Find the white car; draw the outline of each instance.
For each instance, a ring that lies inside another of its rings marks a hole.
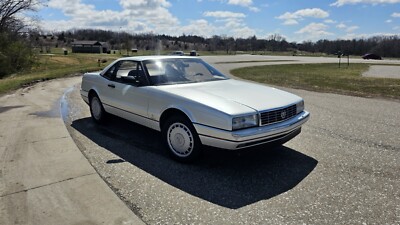
[[[81,87],[81,95],[83,99],[90,107],[91,115],[94,121],[100,123],[106,119],[107,114],[112,114],[143,125],[161,132],[163,140],[172,157],[180,161],[188,162],[194,159],[200,154],[202,145],[206,145],[221,148],[235,150],[272,142],[282,144],[299,134],[302,126],[309,118],[310,113],[304,110],[304,102],[302,98],[290,93],[263,85],[231,79],[225,76],[198,57],[172,56],[145,56],[123,58],[116,60],[100,72],[84,74]]]

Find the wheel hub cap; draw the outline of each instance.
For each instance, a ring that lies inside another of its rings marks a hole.
[[[184,146],[185,142],[185,140],[182,134],[179,133],[175,135],[175,139],[174,141],[176,145],[180,146]]]
[[[190,155],[193,149],[193,136],[191,132],[188,127],[187,128],[184,124],[178,123],[174,123],[169,127],[168,132],[168,143],[171,149],[174,153],[175,154],[181,157],[184,157]]]

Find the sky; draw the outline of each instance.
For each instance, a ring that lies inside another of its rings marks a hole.
[[[209,37],[216,35],[240,38],[246,38],[255,35],[260,39],[265,39],[274,34],[279,34],[289,42],[316,41],[322,39],[336,40],[341,39],[366,38],[377,35],[400,35],[400,0],[127,0],[49,0],[45,6],[41,6],[36,14],[40,20],[40,25],[43,30],[49,32],[83,28],[123,31],[129,33],[146,33],[163,34],[178,36],[183,34]]]

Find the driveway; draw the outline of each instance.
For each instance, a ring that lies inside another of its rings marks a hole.
[[[70,136],[60,115],[60,99],[63,95],[64,90],[79,82],[81,77],[61,79],[36,84],[35,86],[21,89],[11,94],[0,97],[0,225],[19,224],[45,225],[64,224],[117,224],[132,225],[143,224],[131,210],[116,196],[82,154]]]

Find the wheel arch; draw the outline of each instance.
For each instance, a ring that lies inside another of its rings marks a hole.
[[[182,110],[177,108],[168,108],[161,114],[159,122],[160,128],[161,131],[165,123],[168,119],[169,118],[176,115],[179,116],[181,116],[187,119],[188,121],[193,122],[193,121],[189,115]]]
[[[202,149],[202,143],[195,127],[194,126],[192,121],[188,115],[183,111],[179,109],[175,108],[169,108],[163,112],[160,118],[160,123],[162,139],[166,148],[170,156],[177,161],[185,163],[189,163],[193,161],[198,158],[201,153]],[[172,118],[177,115],[177,122],[175,119],[171,120],[168,118]],[[178,141],[181,139],[186,141]],[[173,128],[174,132],[171,131]]]
[[[90,103],[92,97],[97,96],[98,96],[98,94],[96,90],[92,89],[88,92],[88,99]]]

